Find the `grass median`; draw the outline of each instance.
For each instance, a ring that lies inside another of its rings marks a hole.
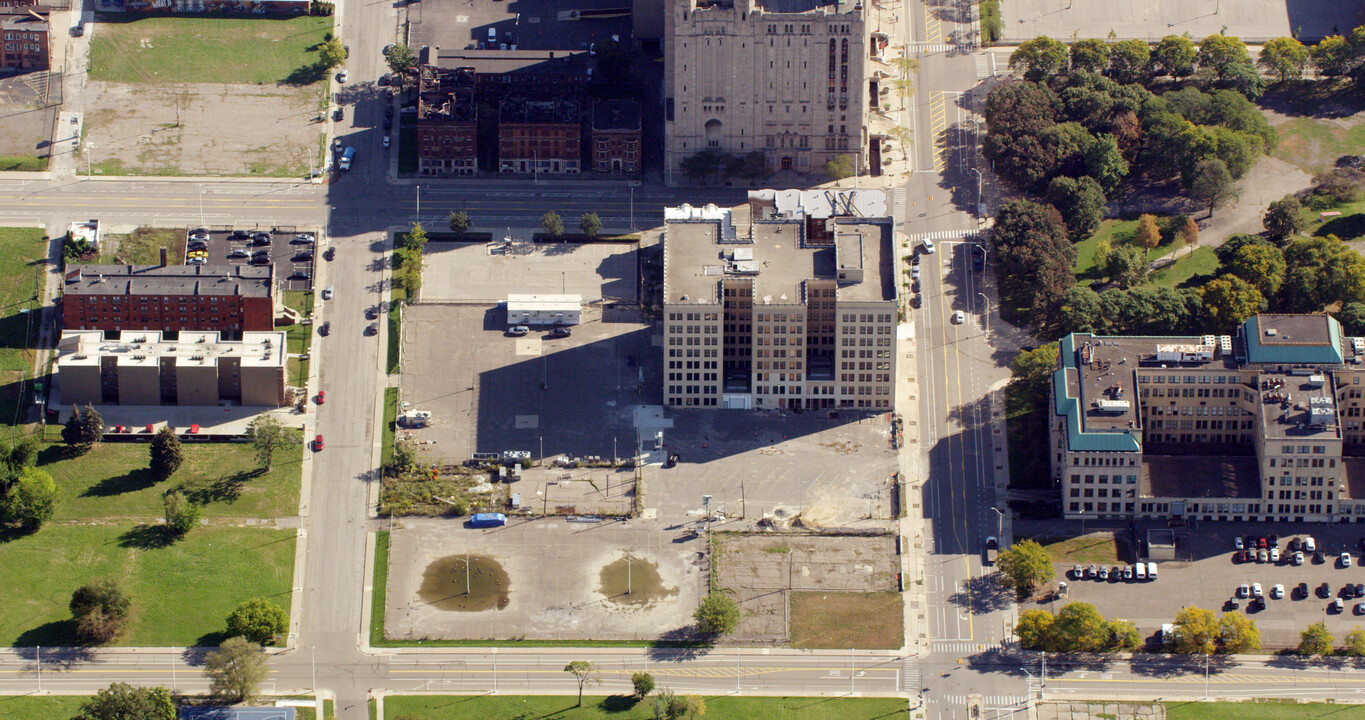
[[[306,386],[308,377],[310,360],[299,356],[310,353],[312,337],[317,325],[298,323],[284,327],[288,351],[290,355],[287,367],[287,382],[292,386],[302,387]],[[309,291],[285,291],[285,304],[305,318],[312,316],[315,300],[313,293]]]
[[[1292,701],[1271,700],[1267,701],[1232,702],[1189,702],[1179,703],[1169,702],[1165,704],[1167,720],[1246,720],[1252,718],[1258,720],[1365,720],[1365,705],[1352,705],[1329,703],[1299,703]]]
[[[429,720],[483,720],[487,718],[534,718],[540,720],[651,720],[655,717],[650,700],[638,701],[628,696],[585,696],[582,709],[576,707],[577,698],[572,696],[388,696],[384,702],[384,720],[395,720],[404,716]],[[705,696],[707,720],[895,720],[910,718],[907,700],[897,698],[761,697]],[[614,672],[620,681],[628,681],[629,671]],[[658,680],[660,687],[666,687],[666,679],[661,676]]]
[[[0,317],[0,423],[12,424],[24,419],[18,412],[21,398],[26,400],[32,388],[26,380],[32,377],[32,366],[35,359],[34,348],[35,327],[39,274],[42,270],[39,264],[47,251],[43,230],[39,228],[0,228],[0,306],[4,309]]]
[[[0,566],[8,567],[6,602],[0,605],[0,644],[19,647],[75,645],[68,603],[73,591],[87,582],[108,578],[119,582],[133,601],[128,623],[113,644],[129,646],[170,646],[215,645],[221,641],[226,617],[239,602],[254,597],[265,597],[289,611],[296,531],[213,526],[195,528],[177,542],[166,544],[158,526],[132,523],[113,523],[94,525],[54,525],[0,544]]]

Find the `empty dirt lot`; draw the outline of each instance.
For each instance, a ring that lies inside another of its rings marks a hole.
[[[60,90],[48,72],[35,72],[0,78],[0,157],[13,158],[29,158],[46,157],[53,124],[58,105],[49,102],[50,93],[56,91],[59,97]],[[12,169],[42,170],[46,165],[44,161],[33,167],[15,167]]]
[[[758,643],[784,642],[805,647],[900,648],[903,644],[902,598],[897,591],[895,537],[888,535],[855,536],[715,533],[712,565],[717,585],[733,592],[741,608],[741,622],[731,640]]]

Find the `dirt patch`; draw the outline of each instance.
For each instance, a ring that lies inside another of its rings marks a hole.
[[[501,610],[508,606],[509,578],[501,563],[491,557],[482,555],[455,555],[442,558],[431,563],[425,571],[418,593],[422,600],[442,610],[465,612],[473,612],[496,609]]]
[[[38,72],[0,78],[0,157],[47,157],[54,120],[60,103],[60,91],[57,77],[47,72]]]
[[[93,146],[91,160],[96,174],[302,177],[322,157],[324,124],[312,122],[319,116],[320,90],[285,86],[209,84],[156,85],[91,82],[88,87],[85,139]]]
[[[897,649],[904,645],[904,623],[903,598],[898,592],[885,591],[870,593],[841,592],[837,593],[803,592],[791,593],[791,646],[804,649]]]
[[[897,592],[895,540],[891,535],[851,536],[788,534],[743,534],[717,533],[715,538],[712,562],[716,585],[733,592],[741,608],[741,623],[730,639],[752,643],[795,642],[793,595],[804,591],[818,594],[891,595],[898,609],[902,599]],[[825,638],[838,629],[824,625],[851,623],[856,617],[839,614],[808,618],[801,631],[804,639]],[[901,637],[887,641],[895,644],[876,647],[902,647],[903,631]],[[861,637],[866,629],[854,627],[847,631]],[[900,627],[900,609],[896,610],[896,627]],[[849,647],[836,645],[811,645],[822,647]],[[887,625],[881,632],[892,632]]]
[[[627,605],[651,605],[661,599],[678,595],[678,588],[666,586],[659,574],[657,563],[643,560],[627,555],[603,567],[600,573],[600,582],[599,591],[609,602]]]
[[[1051,556],[1054,564],[1063,565],[1100,563],[1111,564],[1126,562],[1124,558],[1130,556],[1127,540],[1117,537],[1111,532],[1104,531],[1091,533],[1078,537],[1061,540],[1054,538],[1041,538],[1037,540]]]

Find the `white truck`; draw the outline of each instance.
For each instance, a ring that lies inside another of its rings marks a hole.
[[[348,171],[351,167],[355,154],[355,149],[352,147],[347,147],[339,161],[339,166],[341,170]]]

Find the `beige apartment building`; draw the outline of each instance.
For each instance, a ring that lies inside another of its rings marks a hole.
[[[222,340],[218,332],[181,331],[174,340],[157,331],[121,331],[108,340],[102,330],[68,330],[60,338],[56,365],[58,386],[62,405],[155,405],[214,406],[226,403],[251,407],[279,407],[284,405],[287,354],[284,332],[244,332],[241,340]]]
[[[869,105],[869,84],[865,76],[870,43],[862,3],[847,0],[670,0],[664,36],[666,165],[672,178],[683,160],[707,149],[742,156],[758,150],[765,154],[769,169],[822,173],[827,159],[850,154],[866,175],[868,138],[865,129]]]
[[[762,191],[751,195],[749,204],[733,208],[679,206],[665,209],[664,256],[664,403],[671,407],[752,408],[849,408],[883,412],[894,408],[896,301],[891,219],[885,216],[883,195],[877,191],[834,194]],[[844,199],[818,208],[820,196]]]
[[[1060,486],[1063,511],[1068,518],[1190,518],[1230,520],[1365,522],[1365,431],[1362,427],[1362,383],[1365,376],[1365,339],[1344,337],[1339,323],[1328,315],[1260,315],[1247,320],[1234,336],[1172,337],[1101,337],[1075,333],[1060,341],[1060,365],[1054,374],[1050,445],[1053,478]]]

